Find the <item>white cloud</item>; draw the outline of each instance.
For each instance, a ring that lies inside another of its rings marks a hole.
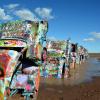
[[[11,16],[6,14],[4,10],[5,9],[0,8],[0,20],[11,20],[13,18]]]
[[[96,33],[98,32],[91,32],[91,33],[95,38],[99,38],[100,40],[100,32]]]
[[[23,10],[19,10],[15,11],[15,15],[16,15],[20,18],[24,20],[33,20],[31,21],[37,20],[36,15],[35,17],[34,12],[33,14],[30,10],[26,9],[21,9]]]
[[[13,9],[19,6],[19,4],[11,4],[4,6],[7,7],[9,9]]]
[[[86,38],[82,40],[85,42],[91,42],[96,40],[93,38]]]
[[[44,18],[49,19],[53,19],[54,17],[50,14],[52,13],[52,9],[48,8],[36,8],[35,11],[41,18],[46,19]]]

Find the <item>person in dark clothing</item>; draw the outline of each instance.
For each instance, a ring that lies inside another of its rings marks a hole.
[[[75,52],[75,48],[76,48],[74,43],[73,45],[72,43],[71,48],[71,52]]]
[[[76,69],[75,68],[76,56],[76,45],[75,44],[71,44],[71,56],[72,60],[71,67],[72,68]]]

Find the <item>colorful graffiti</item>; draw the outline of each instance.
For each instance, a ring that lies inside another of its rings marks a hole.
[[[12,79],[12,77],[17,67],[17,65],[20,61],[17,60],[21,59],[23,59],[19,57],[23,54],[24,55],[24,48],[26,51],[26,55],[25,57],[31,58],[41,59],[41,53],[43,48],[43,44],[46,39],[46,34],[48,27],[47,21],[34,22],[32,21],[24,21],[18,20],[20,21],[16,21],[0,24],[0,59],[0,100],[3,100],[7,93],[7,88],[24,88],[26,92],[27,91],[31,91],[28,89],[33,89],[35,84],[36,91],[37,90],[38,90],[39,85],[40,71],[38,66],[37,69],[37,70],[32,69],[34,73],[35,74],[29,75],[31,76],[24,74],[18,74],[13,77],[13,82]],[[20,80],[20,79],[24,77],[24,82],[26,82],[25,86],[22,86],[20,87],[20,82],[16,82],[16,78]],[[34,64],[32,65],[31,66],[26,64],[29,68],[25,68],[29,70],[31,67],[34,68],[35,68]],[[22,48],[20,49],[22,50],[18,51],[14,48]],[[21,64],[20,67],[22,66],[23,68],[23,64]],[[11,80],[12,82],[13,84],[11,84]],[[27,94],[22,94],[25,95]],[[10,86],[12,87],[9,87]],[[28,92],[27,93],[28,95]]]
[[[43,46],[43,44],[46,39],[46,34],[48,29],[48,25],[47,21],[39,21],[41,22],[37,21],[39,22],[30,21],[26,20],[27,21],[18,20],[16,21],[14,21],[6,23],[0,24],[0,36],[2,39],[7,38],[12,38],[23,39],[27,42],[29,47],[28,51],[27,56],[33,56],[39,58],[41,58],[41,53]],[[9,46],[15,46],[13,45],[17,46],[21,46],[22,44],[17,41],[17,44],[17,45],[15,45],[16,43],[15,44],[16,41],[13,40],[13,41],[10,40],[9,42],[11,43],[1,41],[0,44],[1,47],[2,45],[7,46],[7,43],[8,43]]]
[[[14,39],[10,40],[12,39],[7,39],[9,40],[5,39],[3,40],[2,38],[0,41],[0,47],[25,47],[26,45],[26,43],[17,39],[16,40]]]
[[[65,41],[49,41],[51,40],[47,41],[47,47],[46,45],[47,49],[47,55],[46,62],[47,63],[43,62],[43,66],[40,68],[41,76],[47,77],[51,76],[52,77],[53,76],[57,78],[61,78],[62,76],[62,69],[64,62],[63,56],[64,58],[66,55],[65,56],[66,52],[65,54],[67,42]]]
[[[3,86],[4,88],[3,80],[0,79],[0,100],[3,100],[4,96],[4,89]]]
[[[47,48],[50,49],[62,50],[66,50],[67,42],[68,41],[52,41],[48,40],[47,43]]]

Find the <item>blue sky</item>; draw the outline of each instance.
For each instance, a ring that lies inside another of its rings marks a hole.
[[[47,18],[49,23],[49,29],[47,35],[50,39],[58,40],[64,40],[69,38],[70,37],[72,42],[77,43],[80,45],[82,45],[87,48],[89,52],[98,52],[100,53],[100,13],[100,0],[0,0],[0,23],[5,22],[10,20],[27,19],[34,20],[43,19]]]

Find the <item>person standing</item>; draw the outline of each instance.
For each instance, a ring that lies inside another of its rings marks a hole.
[[[71,44],[71,56],[72,62],[70,67],[75,69],[76,56],[76,48],[75,44]]]

